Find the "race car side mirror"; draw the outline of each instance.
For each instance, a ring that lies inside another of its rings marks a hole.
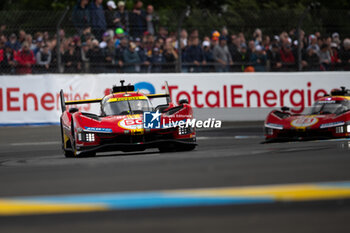
[[[290,109],[290,108],[285,106],[284,105],[281,109],[283,112],[291,110]]]
[[[188,104],[189,103],[187,99],[182,99],[180,100],[179,101],[179,105],[186,104]]]
[[[69,113],[73,114],[74,113],[79,111],[79,109],[77,108],[70,108],[69,111]]]

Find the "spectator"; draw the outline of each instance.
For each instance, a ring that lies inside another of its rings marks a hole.
[[[307,52],[304,57],[302,63],[303,69],[306,71],[319,71],[320,69],[319,57],[314,48],[312,46],[307,49]]]
[[[88,73],[89,71],[90,66],[89,63],[89,57],[88,59],[87,54],[89,50],[89,44],[93,43],[91,41],[90,39],[88,42],[83,42],[81,48],[80,55],[81,53],[82,66],[82,70],[84,73]]]
[[[135,3],[134,8],[131,15],[130,23],[131,27],[130,34],[133,38],[140,37],[142,37],[143,33],[147,30],[146,13],[142,8],[143,7],[143,3],[141,0],[137,0]]]
[[[253,55],[251,54],[255,52],[255,47],[256,49],[255,42],[252,40],[251,39],[248,43],[248,50],[249,56]]]
[[[119,18],[119,22],[118,27],[124,28],[123,29],[124,31],[129,32],[129,13],[126,9],[125,11],[125,3],[124,1],[120,1],[118,2],[118,6],[117,17]]]
[[[187,48],[184,53],[184,62],[188,64],[185,67],[188,73],[189,72],[201,72],[202,70],[202,65],[205,65],[205,61],[203,51],[200,45],[199,46],[199,41],[198,37],[194,37],[196,38],[192,38],[191,43],[192,44],[188,47]]]
[[[3,47],[5,48],[0,49],[0,73],[7,74],[14,74],[15,72],[16,60],[15,62],[14,52],[11,47],[7,46]],[[3,43],[2,41],[1,43]]]
[[[332,34],[332,42],[336,44],[338,49],[340,48],[341,42],[339,35],[339,33],[335,32]]]
[[[65,73],[76,73],[81,71],[81,56],[79,52],[76,49],[74,42],[71,42],[69,45],[68,49],[64,54],[63,56],[64,70]]]
[[[104,0],[93,0],[93,2],[91,3],[89,8],[90,12],[90,17],[93,35],[94,34],[98,40],[101,40],[103,34],[106,30],[107,25],[106,22],[104,11],[102,4],[102,1]]]
[[[9,47],[15,51],[16,51],[20,50],[21,46],[21,44],[17,41],[17,37],[16,34],[12,33],[10,36],[9,41],[7,41],[5,45]]]
[[[171,41],[167,42],[166,41],[164,55],[164,59],[166,64],[163,67],[163,72],[175,72],[175,63],[178,58],[178,55],[174,48],[174,47],[171,42]]]
[[[236,62],[239,62],[240,66],[240,69],[243,73],[247,67],[248,65],[249,67],[251,53],[248,52],[247,45],[243,43],[243,44],[240,45],[240,51],[239,60]]]
[[[23,30],[19,30],[19,34],[17,35],[19,35],[18,42],[21,44],[25,41],[26,37],[26,32]]]
[[[292,51],[291,45],[289,43],[285,43],[280,52],[282,63],[282,68],[285,70],[289,70],[295,66],[295,58]]]
[[[254,52],[252,53],[251,58],[250,57],[253,67],[254,65],[254,70],[257,72],[262,72],[266,71],[266,59],[267,61],[266,53],[261,45],[257,45]]]
[[[156,26],[157,26],[159,21],[159,17],[154,13],[154,9],[153,5],[148,5],[147,8],[146,18],[147,26],[147,30],[151,35],[155,35],[156,33]]]
[[[186,30],[184,29],[182,29],[180,33],[180,47],[183,51],[187,45],[188,38],[188,34]],[[176,41],[175,46],[176,49],[179,49],[178,42],[179,41]]]
[[[312,34],[312,35],[309,36],[309,47],[307,48],[312,47],[313,47],[313,51],[314,49],[319,56],[320,48],[318,44],[318,41],[316,36]]]
[[[141,60],[137,52],[135,51],[136,47],[135,43],[131,42],[129,44],[129,48],[124,50],[123,54],[124,66],[124,72],[128,73],[132,73],[139,72],[140,70],[140,64]]]
[[[330,46],[331,48],[331,68],[332,70],[336,70],[339,65],[341,64],[341,59],[340,61],[339,56],[338,45],[336,43],[332,42]]]
[[[41,50],[36,54],[37,70],[38,73],[48,73],[50,68],[51,58],[51,51],[50,51],[48,46],[45,44]]]
[[[166,27],[162,26],[161,26],[159,28],[158,38],[162,38],[160,39],[166,40],[168,37],[168,29]]]
[[[33,43],[33,39],[32,35],[28,34],[27,36],[26,34],[26,38],[25,40],[29,45],[30,50],[34,51],[35,49],[36,51],[36,44]]]
[[[328,46],[327,44],[323,44],[321,45],[320,54],[320,59],[321,69],[325,71],[328,71],[330,69],[331,61],[331,57]]]
[[[263,41],[262,40],[262,45],[265,51],[268,51],[270,48],[270,43],[271,41],[269,36],[267,35],[265,35]]]
[[[216,65],[216,71],[219,72],[228,72],[230,67],[228,66],[233,64],[232,59],[227,46],[227,42],[225,37],[220,37],[219,40],[219,44],[214,47],[213,53],[215,61],[219,64]]]
[[[343,42],[343,48],[340,50],[339,57],[342,62],[342,67],[343,65],[344,70],[349,71],[350,69],[350,40],[349,38],[345,38]]]
[[[204,40],[202,44],[203,48],[203,53],[205,64],[204,62],[203,71],[205,72],[209,72],[214,70],[214,68],[212,64],[215,62],[213,52],[210,46],[210,41],[206,40]]]
[[[237,62],[239,59],[239,54],[240,56],[239,52],[240,38],[235,35],[231,35],[231,42],[228,46],[233,62]]]
[[[164,65],[165,61],[163,54],[161,53],[159,48],[157,47],[156,46],[153,50],[151,60],[152,70],[151,68],[152,73],[158,73],[162,72],[162,66]]]
[[[225,37],[227,41],[228,39],[229,41],[229,34],[228,30],[226,26],[224,26],[221,31],[221,36]],[[199,31],[197,30],[196,30],[197,32]]]
[[[123,37],[122,39],[121,37],[120,44],[117,46],[116,51],[116,59],[119,67],[122,68],[124,64],[124,51],[128,49],[128,45],[129,41],[128,41],[127,37]]]
[[[72,21],[74,26],[79,34],[80,35],[82,34],[84,29],[90,26],[90,13],[88,8],[88,4],[89,0],[78,0],[78,4],[73,8],[72,17]]]
[[[89,41],[87,40],[91,40],[95,39],[95,38],[91,31],[91,27],[88,27],[84,28],[81,36],[81,40],[83,43]]]
[[[280,53],[280,50],[277,44],[275,43],[270,47],[272,47],[271,50],[268,50],[267,55],[270,62],[270,70],[273,71],[280,71],[282,67],[282,61]]]
[[[262,33],[261,29],[257,28],[257,30],[256,28],[253,34],[253,38],[254,40],[255,46],[260,45],[262,45]]]
[[[118,16],[118,12],[115,11],[117,7],[114,1],[112,0],[111,0],[107,2],[107,9],[105,12],[107,27],[109,29],[113,31],[117,28],[119,27],[120,19]]]
[[[115,67],[116,57],[116,50],[114,45],[114,41],[111,39],[110,38],[107,42],[107,46],[106,47],[103,51],[104,51],[105,67],[105,72],[110,73],[115,73],[116,71]]]
[[[35,63],[34,53],[30,50],[29,45],[27,42],[24,42],[22,46],[22,49],[17,52],[17,56],[15,56],[16,61],[18,62],[17,71],[18,74],[31,74],[32,72],[32,67]]]
[[[107,47],[107,41],[110,40],[110,34],[107,32],[106,31],[103,35],[102,40],[99,44],[100,48],[103,49]]]
[[[104,71],[104,58],[105,58],[104,54],[102,50],[99,46],[99,44],[97,40],[93,40],[91,46],[86,55],[86,56],[89,60],[90,72],[93,73],[103,73]]]
[[[141,72],[145,73],[146,72],[149,70],[150,64],[148,57],[146,53],[147,53],[145,49],[144,50],[143,46],[141,42],[141,39],[138,37],[137,37],[134,42],[136,46],[135,50],[138,54],[140,58],[141,62]]]

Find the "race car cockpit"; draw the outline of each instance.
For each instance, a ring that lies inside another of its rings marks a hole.
[[[324,101],[317,101],[313,106],[311,110],[311,114],[316,114],[314,115],[321,114],[337,114],[335,115],[341,114],[350,110],[350,101],[344,100],[339,101],[331,100],[327,101],[323,100]]]
[[[123,115],[142,114],[146,111],[152,111],[152,106],[150,102],[146,97],[142,96],[137,96],[139,97],[133,97],[133,99],[127,98],[126,97],[124,101],[123,98],[111,98],[106,101],[103,105],[101,111],[102,109],[102,114],[100,115],[106,116],[119,115]]]

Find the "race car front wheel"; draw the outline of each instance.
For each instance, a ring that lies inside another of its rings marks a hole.
[[[96,156],[96,152],[92,151],[88,152],[78,152],[76,146],[76,137],[75,133],[73,120],[72,119],[71,128],[72,140],[71,145],[72,151],[68,151],[70,152],[74,155],[70,157],[92,157]]]
[[[74,157],[74,153],[70,150],[67,150],[67,148],[70,144],[71,146],[70,140],[67,141],[67,145],[65,142],[65,135],[62,123],[62,119],[60,123],[61,133],[62,149],[65,156],[65,157],[70,158],[70,157]]]

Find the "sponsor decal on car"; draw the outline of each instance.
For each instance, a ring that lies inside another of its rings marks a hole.
[[[108,128],[104,128],[90,127],[85,127],[83,128],[87,131],[93,132],[106,133],[112,133],[112,129]]]
[[[142,129],[143,127],[143,122],[142,118],[127,118],[119,121],[118,126],[124,129],[133,130],[138,129]]]
[[[319,127],[321,128],[328,128],[332,127],[341,126],[345,124],[346,123],[341,121],[339,122],[334,122],[323,124]]]
[[[111,98],[106,102],[116,102],[130,100],[138,100],[147,99],[147,97],[143,96],[132,96],[130,97],[123,97],[115,98]]]
[[[296,119],[291,122],[291,126],[298,128],[308,127],[313,125],[317,123],[318,122],[318,118],[314,117],[301,117]]]

